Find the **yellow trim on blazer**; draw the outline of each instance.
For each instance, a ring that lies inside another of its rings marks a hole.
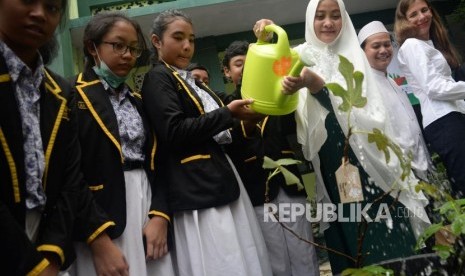
[[[254,156],[249,158],[243,161],[245,162],[245,163],[257,160],[257,158],[258,157]]]
[[[196,155],[185,158],[181,160],[181,164],[184,164],[195,160],[202,159],[207,159],[211,158],[211,155],[207,154],[209,155]]]
[[[84,84],[88,82],[82,80],[83,76],[83,73],[80,73],[77,78],[76,83],[83,84]]]
[[[153,134],[154,138],[154,143],[151,153],[150,168],[153,172],[155,169],[155,160],[154,160],[157,148],[157,139],[155,134]]]
[[[178,80],[181,84],[188,95],[195,104],[199,111],[202,115],[205,114],[204,110],[201,105],[197,100],[192,94],[190,91],[190,89],[186,86],[185,82],[179,75],[177,71],[173,71],[173,74]]]
[[[260,126],[261,131],[261,135],[263,138],[263,132],[264,134],[265,127],[268,121],[269,117],[270,116],[266,116],[264,120],[263,121]]]
[[[50,264],[48,260],[45,257],[41,262],[34,267],[31,271],[26,274],[26,276],[34,276],[38,275]]]
[[[46,78],[50,81],[53,86],[52,88],[46,81],[45,84],[46,88],[52,92],[52,93],[57,94],[61,92],[61,88],[60,87],[55,81],[52,77],[47,71],[48,70],[44,70],[44,71]]]
[[[2,128],[0,126],[0,143],[2,147],[10,169],[10,173],[12,178],[12,180],[14,199],[15,203],[19,203],[20,201],[19,183],[18,180],[17,170],[15,162],[9,147],[3,132]]]
[[[205,84],[205,89],[206,87],[208,91],[209,89],[210,94],[209,92],[210,96],[211,96],[216,98],[217,100],[221,105],[220,107],[224,107],[224,103],[222,101],[213,90],[212,90],[206,85]]]
[[[284,150],[280,152],[283,154],[290,154],[294,155],[294,151],[290,150]]]
[[[244,138],[249,138],[246,132],[243,120],[240,121],[240,122],[242,133]]]
[[[134,97],[138,97],[136,98],[142,99],[142,95],[138,92],[131,92],[133,93],[129,93]]]
[[[164,213],[157,211],[151,211],[150,210],[149,215],[158,216],[165,218],[167,220],[171,223],[171,220],[169,216]]]
[[[87,240],[87,244],[89,244],[94,241],[97,236],[99,235],[110,226],[114,226],[116,224],[112,221],[108,221],[101,226],[92,234],[91,235]]]
[[[123,162],[124,164],[124,155],[123,157],[121,146],[117,140],[111,133],[100,118],[98,114],[93,107],[90,101],[87,97],[82,88],[99,83],[100,83],[100,80],[93,80],[95,81],[85,83],[81,85],[76,86],[76,88],[87,106],[94,118],[105,133],[117,148],[120,154],[122,164]]]
[[[45,191],[46,189],[48,172],[50,159],[58,131],[65,113],[67,101],[64,97],[58,95],[61,91],[60,87],[56,83],[45,70],[46,75],[50,80],[55,87],[52,87],[46,83],[47,89],[51,91],[56,97],[62,101],[58,114],[53,127],[49,142],[47,148],[45,152],[45,167],[43,179],[43,187]]]
[[[96,191],[101,190],[104,188],[104,185],[102,184],[98,185],[89,185],[89,189],[92,191]]]
[[[45,245],[40,245],[37,249],[38,251],[42,251],[53,252],[57,254],[60,258],[61,263],[62,265],[65,261],[65,256],[63,251],[59,246],[53,245],[43,244]]]
[[[11,80],[11,78],[9,74],[4,74],[0,75],[0,83],[3,82],[7,82]]]
[[[168,68],[172,70],[172,72],[175,77],[180,83],[188,95],[194,103],[198,109],[201,114],[205,114],[204,110],[203,110],[202,106],[192,94],[190,91],[190,90],[186,85],[184,80],[180,77],[178,72],[168,64],[165,61],[164,63]]]

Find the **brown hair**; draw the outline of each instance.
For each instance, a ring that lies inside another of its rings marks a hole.
[[[438,13],[432,6],[428,0],[421,0],[426,3],[432,14],[432,20],[429,33],[431,39],[436,49],[441,52],[452,69],[457,68],[460,64],[460,58],[458,52],[449,40],[446,28],[444,26]],[[418,36],[416,29],[410,23],[407,18],[407,10],[416,0],[400,0],[397,5],[395,18],[394,31],[396,35],[396,39],[400,46],[404,43],[406,39]]]

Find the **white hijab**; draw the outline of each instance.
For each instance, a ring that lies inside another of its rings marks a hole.
[[[361,48],[353,25],[342,0],[331,0],[337,2],[340,8],[342,19],[342,28],[336,39],[330,44],[325,43],[317,38],[314,28],[315,14],[320,0],[311,0],[307,8],[305,37],[307,41],[296,48],[303,60],[311,60],[316,64],[309,68],[320,75],[327,83],[336,82],[346,89],[346,82],[338,70],[339,60],[338,55],[344,55],[354,66],[355,70],[364,73],[362,95],[368,99],[366,106],[362,108],[352,108],[351,123],[353,130],[371,131],[375,128],[380,129],[387,137],[392,137],[394,124],[386,114],[381,93],[377,92],[377,85],[365,54]],[[397,157],[391,151],[391,160],[387,165],[384,153],[378,149],[374,143],[369,143],[366,134],[353,134],[350,139],[350,145],[355,154],[372,181],[385,192],[393,190],[402,190],[399,200],[425,222],[430,223],[423,208],[428,202],[424,195],[415,192],[414,187],[418,181],[412,174],[405,181],[401,181],[400,177],[402,173]],[[308,89],[304,88],[299,91],[299,103],[296,113],[298,142],[302,144],[304,155],[308,160],[314,160],[325,141],[328,135],[325,126],[325,121],[328,111],[320,105],[316,99],[310,95]],[[330,99],[338,121],[345,135],[348,133],[348,117],[346,112],[339,111],[338,107],[342,102],[342,98],[334,96],[330,91]],[[397,192],[391,192],[391,196],[396,196]],[[339,159],[334,162],[341,162]]]

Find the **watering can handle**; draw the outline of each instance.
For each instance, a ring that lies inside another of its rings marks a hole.
[[[288,52],[290,48],[287,33],[279,26],[275,24],[265,25],[265,31],[268,32],[273,32],[277,34],[278,38],[276,43],[279,52],[283,53]],[[269,44],[269,42],[264,41],[258,38],[257,43],[258,44]]]

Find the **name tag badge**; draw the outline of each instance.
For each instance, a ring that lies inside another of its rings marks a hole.
[[[347,161],[344,161],[344,157],[342,163],[336,172],[336,179],[341,203],[359,202],[364,200],[360,177],[358,167],[354,166]]]
[[[83,110],[88,109],[86,105],[83,101],[78,101],[77,103],[78,109],[82,109]]]

